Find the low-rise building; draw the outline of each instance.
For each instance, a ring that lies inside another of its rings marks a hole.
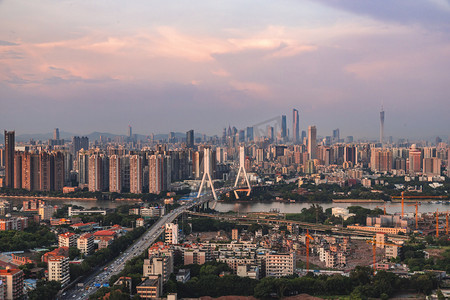
[[[237,266],[237,276],[242,277],[250,277],[248,278],[259,280],[260,278],[260,266],[259,266],[255,264],[241,264]]]
[[[295,255],[292,251],[291,253],[266,253],[266,276],[278,277],[282,277],[290,275],[293,275],[294,271]]]
[[[177,282],[185,283],[190,280],[190,270],[188,269],[179,269],[178,274],[177,272],[176,278]]]
[[[160,276],[156,275],[151,275],[136,287],[137,294],[143,299],[155,299],[160,297],[162,292]]]

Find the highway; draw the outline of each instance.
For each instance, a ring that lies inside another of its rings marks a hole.
[[[165,224],[173,222],[180,214],[188,210],[194,206],[199,205],[207,201],[213,200],[209,193],[198,199],[196,199],[190,203],[179,207],[167,214],[163,216],[146,232],[120,255],[107,265],[103,266],[99,270],[88,276],[82,281],[79,283],[83,283],[83,287],[79,287],[75,286],[62,294],[58,299],[88,299],[90,295],[96,292],[98,288],[94,285],[99,285],[108,284],[111,276],[118,274],[124,267],[127,261],[141,254],[149,248],[164,231]]]

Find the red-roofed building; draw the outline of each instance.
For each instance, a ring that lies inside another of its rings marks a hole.
[[[117,235],[118,234],[114,231],[108,230],[101,230],[94,233],[94,239],[99,241],[98,245],[100,250],[101,249],[108,247],[110,245]]]
[[[96,226],[98,226],[98,223],[94,222],[90,222],[88,223],[77,223],[70,226],[71,227],[76,230],[77,229],[81,230],[82,231],[91,231]]]
[[[59,247],[52,251],[48,252],[43,255],[42,254],[41,261],[47,263],[48,263],[49,256],[50,257],[57,256],[61,256],[68,257],[69,255],[69,248],[67,247]]]

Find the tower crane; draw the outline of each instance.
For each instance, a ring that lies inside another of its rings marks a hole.
[[[395,199],[401,199],[402,212],[401,216],[404,217],[404,199],[406,198],[411,199],[427,199],[436,198],[443,199],[447,197],[445,196],[406,196],[404,195],[405,191],[402,191],[401,196],[393,196],[390,198]]]
[[[314,238],[309,234],[309,230],[307,229],[305,245],[306,243],[306,264],[307,274],[309,271],[309,250],[310,240],[314,240]]]
[[[373,254],[373,272],[374,276],[376,272],[376,266],[375,268],[376,262],[376,246],[379,245],[387,246],[402,247],[402,246],[397,244],[391,243],[377,242],[376,240],[376,236],[375,236],[371,239],[373,240],[366,240],[367,245],[368,244],[372,244]]]
[[[422,204],[418,203],[418,202],[417,200],[415,204],[406,205],[409,206],[415,206],[415,221],[416,225],[415,227],[417,231],[418,228],[418,206]]]

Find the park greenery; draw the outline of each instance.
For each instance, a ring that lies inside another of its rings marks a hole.
[[[356,223],[364,225],[366,224],[366,216],[377,216],[384,213],[382,209],[376,208],[372,210],[358,206],[352,206],[348,207],[349,212],[356,215],[351,217],[344,221],[341,217],[337,217],[333,216],[330,208],[323,211],[323,207],[317,204],[313,204],[308,208],[303,208],[300,213],[290,213],[286,214],[286,219],[296,221],[312,223],[331,224],[341,224],[345,225],[356,224]]]
[[[51,300],[56,299],[57,294],[61,288],[61,284],[59,282],[55,281],[50,281],[38,280],[36,284],[36,289],[32,291],[27,294],[29,300],[39,300],[46,299]]]
[[[4,231],[0,231],[0,252],[15,251],[24,251],[40,247],[48,247],[57,242],[57,238],[55,234],[46,226],[39,225],[34,222],[30,222],[28,227],[22,231],[14,230]]]

